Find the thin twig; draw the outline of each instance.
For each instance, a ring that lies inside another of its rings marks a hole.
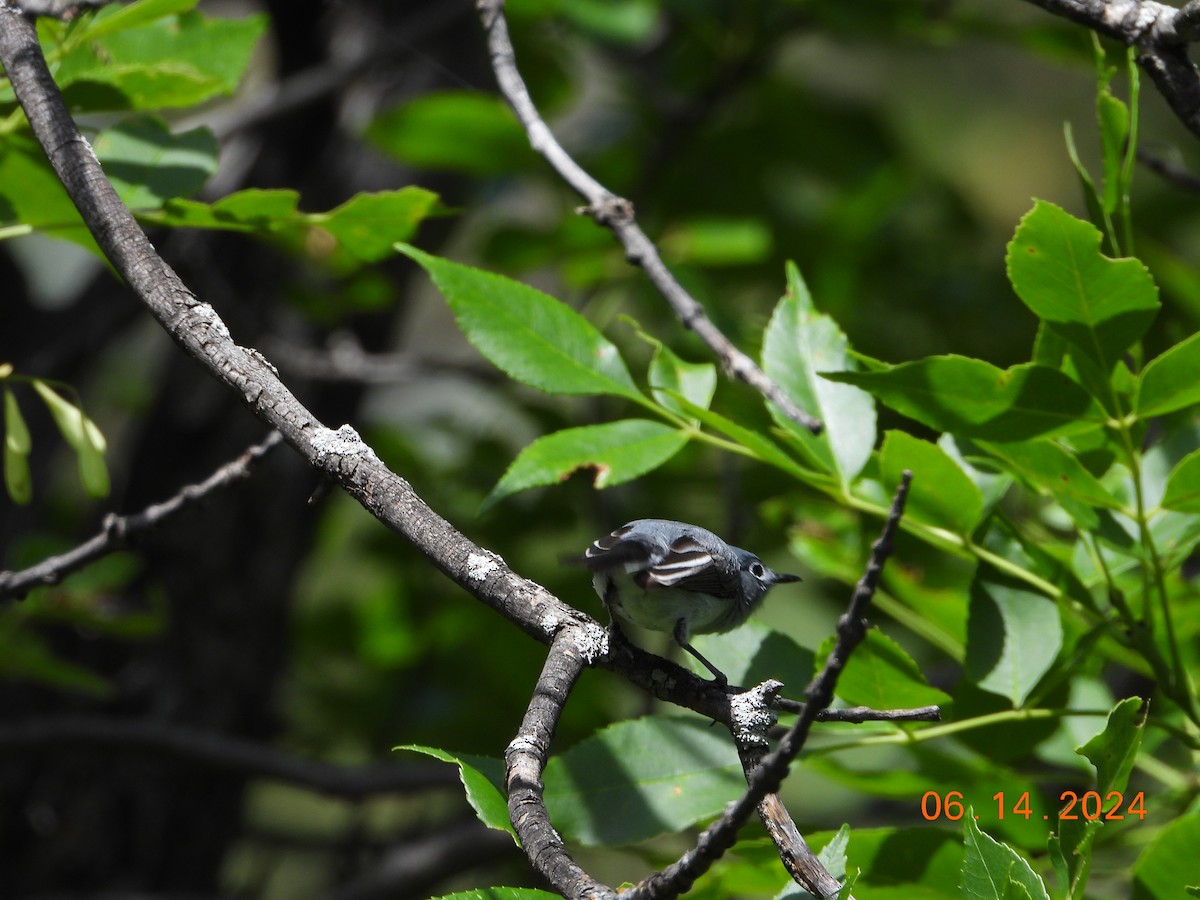
[[[110,514],[105,518],[100,532],[68,552],[48,558],[25,570],[0,572],[0,601],[11,597],[20,598],[36,587],[57,584],[65,577],[99,558],[129,545],[132,539],[141,533],[157,528],[183,510],[198,503],[247,477],[257,462],[282,441],[279,432],[272,432],[268,437],[244,451],[238,458],[220,467],[201,483],[186,486],[170,499],[150,506],[137,513],[124,516]]]
[[[1191,191],[1200,191],[1200,177],[1176,163],[1139,146],[1136,151],[1137,160],[1149,169],[1176,186]]]
[[[685,290],[663,262],[655,245],[637,224],[632,203],[612,193],[582,168],[558,142],[538,111],[516,66],[515,55],[503,10],[503,0],[477,0],[476,6],[486,34],[493,70],[502,93],[525,130],[533,149],[543,157],[567,184],[584,198],[588,204],[579,210],[613,231],[631,264],[641,267],[655,288],[661,293],[684,326],[696,332],[717,357],[728,374],[750,385],[780,409],[790,419],[815,434],[822,430],[821,422],[803,410],[746,355],[739,350],[713,323],[700,303]]]
[[[360,799],[386,793],[419,791],[452,787],[459,782],[454,769],[437,763],[416,763],[355,766],[343,766],[284,753],[270,747],[212,731],[161,721],[135,720],[85,715],[58,715],[0,724],[0,754],[37,749],[45,752],[58,748],[101,747],[166,755],[252,777],[277,780],[336,797]]]

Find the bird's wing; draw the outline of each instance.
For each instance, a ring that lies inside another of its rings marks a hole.
[[[586,550],[583,558],[579,561],[593,571],[605,571],[622,570],[628,572],[633,572],[645,569],[651,565],[657,555],[661,555],[661,549],[644,538],[629,535],[635,529],[632,523],[616,529],[608,535],[596,540]]]
[[[712,554],[702,543],[688,535],[674,541],[663,558],[635,576],[634,580],[644,588],[665,587],[711,595],[720,598],[731,598],[737,596],[739,586],[738,573]]]

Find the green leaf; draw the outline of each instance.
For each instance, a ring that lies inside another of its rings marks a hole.
[[[822,375],[829,370],[855,370],[856,364],[848,352],[848,340],[833,319],[816,311],[798,268],[792,263],[787,264],[788,292],[778,303],[765,333],[762,355],[764,371],[798,406],[821,419],[825,426],[821,435],[815,436],[791,420],[772,404],[770,410],[775,421],[801,443],[829,471],[837,474],[843,485],[848,485],[859,474],[869,458],[876,436],[874,403],[869,394],[849,384],[836,383]]]
[[[466,337],[486,357],[509,376],[548,393],[577,394],[614,394],[642,403],[646,400],[638,391],[618,351],[590,322],[558,300],[518,281],[432,256],[403,243],[396,248],[424,267],[446,299]]]
[[[402,745],[392,748],[397,751],[410,751],[420,753],[458,766],[461,780],[468,800],[480,821],[489,828],[506,831],[516,839],[515,832],[509,820],[507,805],[504,793],[504,763],[501,759],[464,754],[453,754],[438,748],[420,745]]]
[[[749,450],[756,458],[789,474],[798,480],[808,482],[817,478],[817,473],[808,470],[787,453],[777,444],[765,435],[741,425],[719,414],[682,400],[681,404],[685,413],[710,428],[726,436]]]
[[[545,770],[546,802],[555,826],[567,838],[588,845],[620,846],[637,842],[662,834],[673,834],[716,815],[745,789],[744,777],[733,742],[703,719],[662,716],[652,716],[615,724],[582,741],[560,756],[552,756]]]
[[[689,363],[684,361],[661,342],[653,341],[655,349],[648,371],[648,382],[655,400],[665,408],[678,414],[687,415],[678,400],[677,396],[697,406],[707,409],[715,392],[717,377],[715,365],[708,363]]]
[[[504,474],[484,503],[485,508],[518,491],[563,481],[579,468],[595,469],[594,487],[600,489],[624,483],[656,468],[676,454],[688,441],[687,435],[673,427],[647,420],[636,419],[565,429],[539,438],[522,450]]]
[[[103,8],[85,25],[80,33],[75,35],[75,39],[94,40],[109,34],[139,26],[167,16],[186,12],[195,7],[199,0],[139,0],[124,6],[109,5]]]
[[[359,261],[369,263],[381,261],[393,254],[395,243],[413,238],[421,221],[440,210],[437,194],[420,188],[407,187],[399,190],[358,194],[328,213],[308,215],[307,221],[322,227],[335,237],[341,246]]]
[[[890,487],[899,483],[903,470],[911,470],[914,476],[904,513],[915,520],[945,528],[968,536],[982,519],[983,497],[980,490],[966,473],[940,447],[899,431],[888,431],[880,455],[880,467],[884,484]]]
[[[26,628],[14,633],[8,629],[2,629],[0,633],[0,681],[27,681],[48,686],[61,691],[73,691],[100,699],[110,698],[114,692],[113,686],[105,679],[91,671],[55,655],[37,634]]]
[[[1053,204],[1037,200],[1032,211],[1023,218],[1008,249],[1007,262],[1009,278],[1022,301],[1107,375],[1116,366],[1125,350],[1138,340],[1153,320],[1160,305],[1153,280],[1145,266],[1135,259],[1112,260],[1100,254],[1101,234],[1093,225],[1075,218]]]
[[[1004,443],[982,443],[982,448],[1003,463],[1004,467],[1036,490],[1042,491],[1053,497],[1083,530],[1094,530],[1100,525],[1094,507],[1120,510],[1123,504],[1085,469],[1076,456],[1057,443],[1046,440],[1024,442]]]
[[[107,470],[103,456],[105,449],[104,439],[98,428],[83,413],[81,409],[66,400],[43,381],[35,379],[30,384],[44,401],[64,438],[76,453],[81,481],[89,495],[95,497],[106,497],[110,488]]]
[[[893,640],[875,629],[867,632],[866,639],[855,650],[838,680],[837,695],[848,704],[867,706],[877,709],[895,709],[949,703],[950,696],[928,684],[915,661]],[[821,666],[832,652],[837,636],[829,636],[817,651],[815,658]]]
[[[970,900],[995,900],[1005,898],[1029,897],[1035,900],[1050,900],[1045,886],[1026,860],[1010,847],[995,840],[981,831],[976,823],[972,808],[964,816],[964,844],[965,852],[962,871],[961,896]]]
[[[88,40],[80,43],[63,57],[54,73],[69,105],[76,111],[123,110],[155,110],[192,106],[221,95],[231,95],[241,79],[252,52],[267,23],[266,16],[252,16],[241,19],[214,19],[192,11],[175,17],[156,16],[154,20],[118,30],[103,25],[92,27]]]
[[[1131,770],[1138,754],[1144,734],[1144,728],[1149,709],[1149,702],[1137,697],[1129,697],[1116,704],[1109,713],[1104,730],[1076,750],[1080,755],[1084,756],[1096,767],[1098,791],[1105,796],[1111,791],[1125,792]]]
[[[667,231],[660,243],[662,253],[670,262],[676,264],[713,267],[718,266],[755,264],[763,261],[770,255],[772,248],[772,234],[761,219],[711,219],[690,220]]]
[[[1053,663],[1062,645],[1062,628],[1057,607],[1042,595],[978,574],[971,589],[965,669],[968,677],[981,688],[1009,699],[1016,708],[1021,705]]]
[[[1102,826],[1102,822],[1081,817],[1077,820],[1058,820],[1056,832],[1051,834],[1048,843],[1048,851],[1063,900],[1071,900],[1083,896],[1090,872],[1092,845]]]
[[[1170,474],[1161,503],[1162,507],[1183,512],[1200,513],[1200,449],[1187,456],[1177,464]]]
[[[1138,415],[1143,418],[1164,414],[1200,403],[1200,332],[1171,348],[1147,364],[1138,379],[1135,409]]]
[[[1009,441],[1088,431],[1106,419],[1104,412],[1082,387],[1058,370],[1034,364],[1022,364],[1003,371],[983,361],[960,356],[950,355],[928,358],[868,372],[821,373],[827,378],[860,386],[897,411],[932,428],[975,439]]]
[[[121,198],[131,210],[158,208],[167,199],[191,195],[199,191],[217,168],[218,145],[215,136],[206,128],[198,128],[174,135],[159,118],[143,116],[125,120],[101,132],[93,142],[93,149]]]
[[[28,457],[32,446],[29,432],[14,394],[6,386],[4,393],[5,438],[4,443],[4,473],[6,489],[12,501],[23,506],[32,500],[32,484],[28,461]]]
[[[1162,828],[1133,864],[1133,900],[1175,900],[1185,890],[1194,895],[1196,886],[1200,884],[1200,855],[1195,851],[1200,845],[1200,813],[1193,811],[1176,819]]]
[[[516,118],[503,101],[493,95],[466,91],[444,91],[425,94],[386,111],[372,122],[365,136],[368,141],[385,152],[414,167],[460,171],[477,175],[499,174],[526,167],[535,160],[529,141]]]
[[[798,692],[809,682],[813,672],[814,652],[801,646],[789,636],[752,619],[731,631],[721,634],[696,635],[692,639],[693,645],[735,684],[752,685],[773,678]],[[770,595],[769,603],[803,603],[802,599],[784,598],[782,587]]]

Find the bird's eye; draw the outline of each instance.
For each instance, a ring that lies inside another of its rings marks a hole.
[[[756,561],[757,562],[752,563],[749,569],[750,573],[755,577],[760,579],[764,577],[766,573],[765,567],[761,563]]]

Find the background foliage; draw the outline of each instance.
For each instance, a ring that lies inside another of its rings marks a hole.
[[[184,0],[143,0],[38,27],[54,72],[109,174],[187,282],[220,311],[241,343],[260,348],[327,423],[352,422],[443,516],[568,601],[601,616],[584,576],[556,562],[627,519],[657,514],[699,522],[805,576],[739,632],[697,643],[735,681],[778,676],[796,693],[812,673],[902,468],[916,471],[905,534],[876,603],[877,626],[841,682],[841,700],[886,708],[943,703],[944,725],[823,728],[787,785],[787,804],[818,848],[849,823],[826,857],[857,876],[855,896],[1173,896],[1199,882],[1196,799],[1198,617],[1191,569],[1198,513],[1195,203],[1187,191],[1134,166],[1133,141],[1172,161],[1195,160],[1194,143],[1151,93],[1139,103],[1123,50],[1097,47],[1084,30],[1010,3],[509,3],[519,60],[536,100],[568,147],[608,186],[631,199],[674,270],[727,334],[829,428],[816,440],[716,373],[707,355],[540,162],[494,91],[469,4],[202,5]],[[201,729],[344,764],[394,760],[425,765],[426,788],[341,801],[181,755],[0,733],[0,896],[113,891],[420,897],[533,879],[508,836],[484,830],[433,757],[459,765],[471,806],[488,826],[508,827],[494,783],[543,651],[476,605],[340,495],[304,505],[316,484],[284,451],[242,486],[67,581],[0,608],[0,703],[4,721],[35,725],[83,715]],[[107,510],[135,511],[206,475],[258,436],[254,422],[178,353],[107,273],[7,92],[0,94],[0,253],[7,285],[0,348],[5,395],[4,567],[24,567],[93,533]],[[546,780],[553,820],[594,873],[613,883],[636,879],[671,857],[740,787],[731,745],[696,719],[655,708],[613,674],[594,672],[573,695]],[[754,829],[694,893],[774,897],[788,882],[769,845]],[[1058,820],[1066,792],[1122,793],[1124,820]]]

